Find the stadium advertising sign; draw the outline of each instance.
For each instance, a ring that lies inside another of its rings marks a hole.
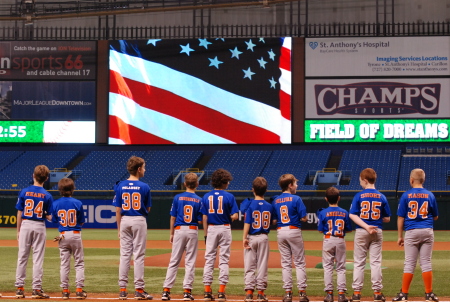
[[[450,79],[424,79],[385,79],[371,80],[367,79],[337,80],[306,80],[306,92],[305,109],[307,119],[313,119],[374,118],[450,118],[450,112],[449,93]]]
[[[305,120],[305,142],[324,142],[328,143],[335,142],[355,142],[359,143],[378,142],[450,142],[449,131],[450,119],[426,119],[394,120],[387,119],[383,120]]]
[[[65,120],[86,120],[95,121],[95,81],[4,81],[0,83],[0,120],[44,120],[48,121]]]
[[[77,121],[0,121],[0,143],[95,143],[95,121],[90,121],[84,122],[80,121],[76,122]]]
[[[79,80],[84,79],[95,80],[96,76],[96,42],[82,41],[83,42],[60,41],[62,42],[50,41],[41,42],[35,41],[15,41],[13,42],[0,42],[0,80],[5,79],[12,80],[16,79],[27,80],[31,79],[48,80],[65,80],[74,79]]]
[[[388,37],[384,38],[319,38],[306,39],[305,47],[306,77],[383,76],[429,76],[450,75],[450,37]]]

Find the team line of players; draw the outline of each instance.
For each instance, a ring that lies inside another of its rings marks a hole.
[[[194,301],[192,293],[198,244],[198,226],[203,224],[206,245],[203,278],[205,301],[226,301],[225,289],[229,281],[229,264],[231,241],[231,223],[238,218],[239,210],[234,196],[226,190],[232,178],[231,174],[222,168],[212,173],[211,182],[214,189],[200,198],[195,192],[199,183],[196,173],[186,174],[184,180],[186,191],[175,196],[170,211],[170,241],[172,245],[172,253],[163,287],[161,300],[170,300],[179,265],[184,255],[185,261],[185,276],[183,282],[183,301]],[[258,177],[252,182],[253,199],[245,199],[240,206],[241,213],[245,213],[243,231],[245,302],[268,302],[265,292],[268,282],[269,234],[271,225],[276,225],[277,239],[281,260],[283,286],[285,293],[282,302],[291,302],[293,297],[292,262],[295,267],[299,301],[308,302],[305,254],[301,228],[301,223],[306,221],[306,208],[300,197],[296,193],[298,180],[291,174],[284,174],[278,179],[282,193],[274,198],[271,204],[263,199],[267,189],[267,181],[262,177]],[[347,302],[345,272],[346,249],[344,237],[346,233],[352,231],[351,220],[355,223],[353,289],[352,302],[360,302],[367,254],[370,258],[372,288],[374,292],[374,302],[383,302],[387,299],[382,293],[381,253],[383,237],[382,224],[390,221],[391,212],[386,197],[375,189],[376,172],[369,167],[360,173],[360,184],[363,190],[355,195],[349,212],[337,206],[340,199],[339,191],[333,187],[326,189],[326,198],[330,207],[318,211],[318,230],[323,233],[323,260],[325,289],[324,302],[334,302],[333,270],[336,266],[338,302]],[[19,242],[19,248],[16,278],[16,298],[23,298],[26,266],[31,247],[33,250],[33,269],[32,298],[50,298],[42,289],[42,267],[45,245],[45,216],[58,224],[60,236],[54,239],[59,242],[61,263],[60,274],[63,299],[68,299],[70,294],[68,278],[71,254],[75,258],[76,281],[76,299],[84,299],[88,296],[84,289],[84,258],[80,232],[84,219],[81,201],[71,198],[75,187],[71,179],[64,178],[57,184],[62,197],[54,202],[51,195],[41,187],[50,174],[46,166],[37,166],[33,174],[34,184],[20,192],[16,207],[18,211],[17,237]],[[152,300],[152,296],[145,291],[144,265],[147,231],[146,218],[150,211],[152,204],[149,186],[139,180],[145,173],[145,161],[141,158],[133,156],[126,162],[130,178],[116,184],[114,201],[120,246],[119,285],[119,299],[126,300],[128,296],[127,288],[131,257],[134,256],[134,298],[140,300]],[[432,290],[432,276],[431,257],[434,239],[433,225],[438,216],[437,204],[434,195],[423,187],[425,172],[420,169],[414,169],[410,176],[411,189],[403,194],[399,202],[398,213],[398,244],[406,250],[401,290],[392,301],[407,301],[409,290],[417,260],[419,258],[425,289],[425,301],[430,302],[439,302]],[[219,286],[217,296],[212,291],[214,264],[219,249]]]

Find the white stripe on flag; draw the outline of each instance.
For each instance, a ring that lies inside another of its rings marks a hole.
[[[185,122],[168,115],[143,107],[128,98],[118,94],[110,93],[109,96],[110,99],[109,114],[118,117],[128,124],[159,137],[173,142],[177,144],[233,144],[234,142],[228,140],[205,131],[191,125]]]

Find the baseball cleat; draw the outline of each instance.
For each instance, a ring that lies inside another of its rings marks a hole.
[[[69,299],[70,293],[68,289],[64,289],[62,292],[62,299],[65,300]]]
[[[397,293],[396,297],[391,300],[394,302],[401,302],[399,301],[407,302],[408,300],[408,295],[407,293],[403,293],[401,290],[399,293]]]
[[[289,293],[286,293],[282,300],[282,302],[292,302],[292,292],[287,292]]]
[[[333,292],[332,291],[328,291],[326,297],[324,298],[324,302],[334,302]]]
[[[152,296],[146,292],[145,291],[139,292],[141,291],[135,291],[135,295],[134,299],[139,300],[152,300],[153,298],[153,296]]]
[[[24,288],[17,288],[16,293],[16,298],[25,298],[24,292]]]
[[[167,301],[171,299],[170,292],[171,291],[163,291],[161,299],[164,301]]]
[[[338,302],[349,302],[349,299],[347,298],[345,293],[339,293],[338,296]]]
[[[361,295],[359,294],[353,294],[351,300],[353,302],[360,302],[361,300]]]
[[[212,292],[204,292],[204,301],[213,301],[215,300],[213,294],[212,296]]]
[[[246,296],[244,300],[244,302],[253,302],[253,294],[246,294]]]
[[[43,290],[42,289],[38,290],[40,289],[34,289],[32,292],[32,299],[46,299],[50,298],[49,295],[45,294]]]
[[[379,294],[374,294],[374,302],[385,302],[386,300],[385,296],[381,293]]]
[[[76,299],[86,299],[87,297],[87,292],[83,290],[81,291],[76,291]]]
[[[439,302],[439,298],[432,292],[431,293],[427,293],[425,294],[425,298],[426,302]]]
[[[184,292],[183,299],[183,301],[190,301],[194,300],[194,298],[191,293],[192,292]]]
[[[309,302],[309,298],[307,296],[305,291],[300,291],[299,294],[299,302]]]
[[[225,302],[226,300],[226,298],[225,293],[221,292],[218,292],[218,299],[216,299],[220,302]]]
[[[119,299],[122,300],[127,300],[128,293],[126,292],[128,291],[123,291],[121,290],[119,295]]]
[[[257,301],[260,302],[268,302],[268,300],[266,296],[264,295],[258,294],[257,297]]]

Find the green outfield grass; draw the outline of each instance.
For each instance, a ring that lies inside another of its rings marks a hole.
[[[85,248],[86,286],[87,291],[93,293],[118,293],[117,279],[119,258],[119,249],[111,248]],[[403,266],[403,251],[383,251],[383,283],[384,287],[383,291],[388,298],[392,298],[400,289]],[[0,292],[14,291],[14,285],[17,256],[17,247],[0,247],[0,265],[2,273],[0,277]],[[433,255],[434,289],[438,296],[450,296],[448,288],[448,269],[450,262],[450,251],[435,251]],[[48,292],[59,292],[59,252],[57,248],[46,248],[43,287]],[[145,271],[146,288],[148,292],[154,294],[155,298],[159,298],[167,268],[147,267]],[[311,296],[323,296],[323,270],[315,268],[307,269],[308,283],[307,293]],[[226,293],[233,295],[244,295],[243,286],[243,269],[230,268],[230,282]],[[269,269],[269,277],[268,296],[275,297],[283,295],[281,269]],[[117,240],[117,230],[96,230],[84,229],[83,234],[83,240]],[[410,297],[422,297],[424,292],[420,269],[416,267],[416,275],[411,286]],[[148,240],[169,240],[169,230],[148,230]],[[202,274],[203,268],[197,268],[194,286],[194,294],[198,297],[203,293],[202,280]],[[303,231],[304,239],[308,241],[321,241],[321,235],[315,231]],[[16,229],[1,229],[0,240],[15,239]],[[180,268],[178,278],[172,292],[177,293],[182,291],[182,284],[184,269]],[[366,281],[363,296],[370,297],[371,293],[370,284],[370,270],[366,270]],[[26,290],[29,294],[30,290],[32,267],[32,259],[30,258],[27,271]],[[147,249],[146,256],[170,253],[169,249]],[[450,232],[440,231],[435,233],[436,241],[444,241],[449,236]],[[397,235],[395,231],[385,231],[384,238],[388,241],[396,241]],[[351,293],[351,285],[352,271],[347,271],[347,280],[348,292]],[[48,229],[47,236],[50,240],[57,234],[57,229]],[[241,241],[242,231],[233,231],[233,239]],[[321,251],[306,251],[306,255],[321,256]],[[217,290],[218,269],[216,269],[213,290]],[[74,283],[75,275],[72,268],[71,275],[71,284]],[[352,252],[348,251],[347,260],[352,261]],[[349,234],[346,240],[353,241],[353,235]],[[271,240],[276,240],[274,231],[270,236]],[[203,241],[203,235],[201,231],[199,236]],[[276,249],[271,253],[278,253]],[[131,268],[130,275],[132,280],[132,272]]]

